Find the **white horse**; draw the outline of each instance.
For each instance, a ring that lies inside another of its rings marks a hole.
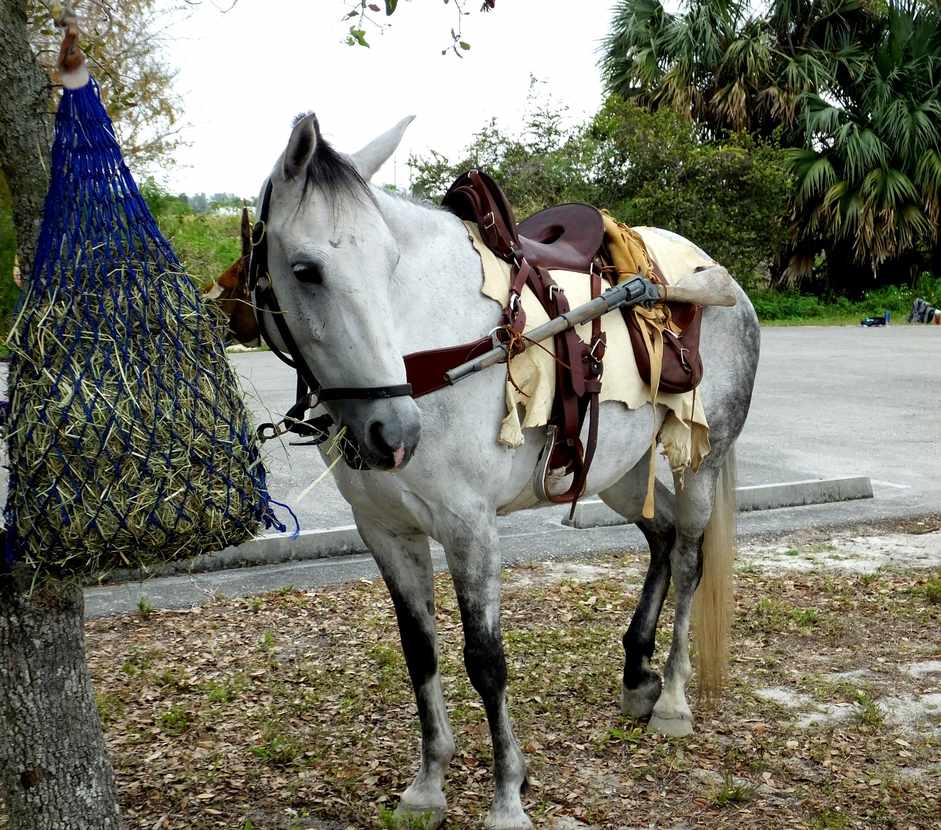
[[[429,537],[443,545],[463,620],[465,666],[487,712],[494,752],[495,795],[485,826],[501,830],[532,827],[520,801],[528,768],[512,727],[506,699],[507,674],[500,628],[500,555],[495,517],[528,486],[546,437],[544,429],[528,429],[524,445],[514,450],[497,444],[497,429],[505,412],[505,372],[495,368],[420,399],[336,400],[325,405],[337,423],[344,425],[371,469],[335,468],[336,481],[391,593],[421,722],[422,750],[419,772],[400,798],[399,814],[426,813],[433,828],[445,821],[444,775],[455,748],[439,678]],[[481,262],[464,225],[450,213],[366,184],[396,149],[410,117],[350,157],[337,153],[322,139],[313,114],[297,119],[288,144],[270,174],[271,194],[267,224],[268,270],[284,319],[305,361],[324,387],[374,387],[406,383],[402,354],[475,340],[499,325],[500,308],[481,294]],[[601,404],[599,440],[586,488],[644,531],[652,556],[638,606],[624,638],[623,710],[634,717],[650,717],[649,729],[672,735],[689,734],[694,720],[684,691],[691,674],[688,639],[694,593],[702,575],[702,631],[718,624],[730,600],[727,583],[705,587],[710,575],[728,568],[733,546],[734,474],[733,446],[748,413],[759,350],[759,325],[748,298],[739,287],[736,307],[704,309],[700,350],[706,367],[701,393],[710,427],[711,453],[697,473],[688,472],[676,495],[657,483],[655,519],[642,519],[651,436],[666,414],[649,404],[633,412],[615,401]],[[674,633],[662,680],[651,666],[656,626],[671,576],[677,592]],[[714,673],[720,670],[724,646],[720,624],[718,642],[701,646],[697,659]],[[276,341],[282,340],[269,318],[265,325]]]

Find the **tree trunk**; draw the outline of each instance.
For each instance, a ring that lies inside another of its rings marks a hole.
[[[4,90],[0,98],[0,167],[13,197],[13,210],[21,269],[25,279],[31,272],[36,240],[41,222],[42,210],[48,184],[51,131],[50,84],[48,78],[37,63],[28,39],[25,0],[0,0],[0,89]]]
[[[10,830],[119,830],[120,822],[112,770],[107,755],[84,652],[82,589],[75,585],[38,589],[29,597],[10,575],[3,575],[3,546],[0,542],[0,799],[5,799]],[[25,0],[0,0],[0,151],[0,169],[11,191],[20,262],[24,278],[31,273],[45,195],[48,185],[51,130],[50,83],[36,61],[28,39]]]
[[[37,590],[29,599],[7,577],[0,578],[0,791],[5,792],[11,830],[118,830],[121,825],[111,767],[107,755],[84,652],[82,588],[75,584]]]

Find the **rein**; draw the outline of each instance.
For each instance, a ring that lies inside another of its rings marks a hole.
[[[275,294],[268,268],[267,227],[272,189],[270,178],[266,184],[258,219],[252,229],[252,240],[249,264],[249,289],[255,306],[259,332],[266,344],[280,360],[296,370],[297,375],[296,402],[278,424],[266,423],[258,426],[257,435],[263,441],[290,432],[313,439],[308,444],[320,444],[327,440],[334,420],[328,413],[311,419],[303,418],[307,411],[326,401],[343,400],[373,400],[412,396],[413,390],[411,383],[368,387],[322,387],[305,359],[291,332]],[[280,336],[287,349],[288,355],[275,345],[268,330],[263,312],[269,312]]]

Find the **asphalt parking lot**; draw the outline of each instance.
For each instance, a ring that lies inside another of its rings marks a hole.
[[[813,479],[865,476],[871,478],[874,498],[740,514],[740,535],[758,537],[831,527],[889,521],[941,512],[941,330],[934,327],[900,326],[879,329],[848,327],[773,327],[763,329],[762,353],[751,412],[737,449],[739,485],[758,485]],[[257,593],[289,585],[309,586],[377,576],[369,555],[355,555],[276,564],[157,579],[89,590],[85,596],[90,617],[132,610],[143,595],[156,607],[179,608],[201,603],[215,594],[238,595]],[[633,527],[600,527],[576,530],[561,525],[568,509],[558,506],[515,513],[499,520],[503,558],[507,563],[558,560],[644,545],[640,533]],[[325,470],[317,450],[270,442],[264,450],[272,496],[293,506],[303,531],[339,528],[352,524],[352,514],[328,474],[302,499],[301,492]],[[293,403],[294,379],[290,370],[268,352],[232,353],[233,363],[242,380],[247,402],[258,422],[275,419]],[[444,567],[442,552],[434,546],[436,567]],[[0,498],[6,499],[5,469],[0,484]],[[305,542],[302,538],[293,543],[292,557]]]
[[[861,518],[906,516],[941,509],[941,330],[933,327],[901,325],[887,328],[837,327],[764,327],[762,334],[762,352],[750,416],[738,445],[739,485],[754,485],[819,478],[868,475],[873,481],[874,499],[851,505]],[[325,468],[315,449],[268,443],[266,451],[272,495],[292,505],[300,519],[302,529],[328,528],[352,523],[351,512],[327,475],[302,501],[297,497]],[[245,386],[247,400],[257,420],[270,420],[293,404],[294,379],[292,371],[267,352],[233,354],[233,362]],[[503,535],[530,532],[559,525],[566,508],[552,507],[518,513],[500,520]]]
[[[941,407],[938,402],[937,376],[941,358],[941,331],[933,328],[905,327],[878,329],[793,327],[764,329],[761,361],[751,413],[738,447],[739,485],[758,485],[818,478],[870,476],[875,498],[751,512],[739,515],[739,535],[744,539],[771,539],[794,533],[826,533],[826,528],[864,525],[941,512]],[[345,555],[294,561],[271,558],[271,564],[155,578],[86,590],[86,614],[96,616],[133,611],[143,596],[156,608],[183,608],[204,603],[216,595],[235,596],[262,593],[290,586],[305,588],[379,576],[369,555],[350,550],[349,530],[315,533],[329,555],[333,537],[346,537]],[[501,551],[506,564],[580,559],[627,548],[644,548],[644,541],[637,528],[621,526],[574,529],[562,525],[565,508],[553,507],[520,512],[500,519]],[[327,475],[301,500],[298,495],[325,470],[318,453],[310,447],[277,446],[272,442],[266,451],[272,495],[294,507],[304,530],[340,528],[352,522],[351,512]],[[290,372],[268,352],[232,355],[257,421],[270,420],[291,405],[294,382]],[[289,557],[309,556],[303,536],[290,544]],[[435,568],[446,567],[440,546],[432,545]],[[264,542],[252,542],[253,550],[274,547]],[[244,547],[230,551],[241,557]]]

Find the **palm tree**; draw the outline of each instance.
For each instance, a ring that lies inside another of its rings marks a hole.
[[[858,72],[843,79],[825,96],[816,92],[804,96],[805,146],[789,153],[796,180],[794,236],[798,246],[829,239],[835,252],[841,251],[857,264],[867,264],[873,273],[886,264],[889,277],[905,267],[919,248],[929,251],[938,248],[941,204],[941,13],[923,4],[909,0],[889,4],[878,39]],[[806,257],[795,256],[789,267],[789,275],[799,278],[808,272]]]
[[[687,115],[703,126],[705,137],[718,140],[730,131],[745,131],[796,148],[788,155],[799,186],[795,194],[787,279],[806,278],[822,249],[845,277],[862,264],[891,275],[898,265],[929,251],[938,260],[939,194],[941,190],[941,89],[941,39],[938,7],[924,0],[774,0],[763,14],[753,14],[748,4],[737,0],[687,0],[682,14],[668,14],[658,0],[619,0],[600,64],[608,89],[651,108],[669,107]]]
[[[659,0],[620,0],[602,50],[601,66],[607,89],[650,107],[670,106],[704,124],[715,137],[729,130],[744,130],[766,136],[783,126],[791,128],[797,123],[800,97],[810,91],[825,92],[832,80],[855,74],[864,58],[859,33],[866,30],[872,15],[866,0],[776,0],[764,16],[753,16],[749,3],[738,0],[687,0],[684,13],[675,15],[666,12]]]

